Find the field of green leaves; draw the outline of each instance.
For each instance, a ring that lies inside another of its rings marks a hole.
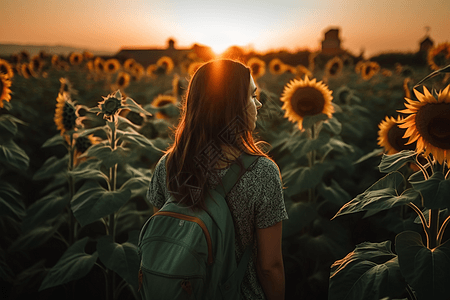
[[[283,252],[286,277],[286,299],[446,299],[450,293],[450,249],[446,227],[449,221],[450,183],[448,162],[450,158],[450,107],[449,78],[450,46],[436,47],[427,60],[418,58],[409,65],[400,60],[401,55],[383,56],[367,60],[349,55],[330,57],[310,52],[306,62],[297,63],[285,53],[277,57],[249,54],[239,58],[251,67],[263,106],[259,112],[255,136],[271,145],[269,154],[277,163],[282,174],[285,202],[289,217],[283,224]],[[190,77],[202,61],[193,54],[181,62],[165,56],[152,65],[144,66],[131,59],[120,61],[114,58],[96,57],[86,52],[63,56],[42,54],[32,57],[24,53],[0,59],[0,286],[4,299],[78,299],[85,297],[100,299],[139,299],[137,241],[140,228],[153,211],[145,197],[155,164],[171,142],[172,128],[177,124],[180,105]],[[414,91],[413,86],[425,78]]]

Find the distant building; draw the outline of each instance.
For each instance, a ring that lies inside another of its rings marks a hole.
[[[127,59],[132,58],[137,62],[141,64],[145,67],[151,64],[155,64],[159,58],[164,56],[168,56],[177,64],[186,59],[187,59],[190,53],[195,53],[200,59],[207,60],[211,59],[213,57],[212,50],[208,47],[195,44],[190,48],[177,49],[175,46],[175,42],[173,39],[169,39],[167,43],[167,48],[163,49],[159,48],[122,48],[115,56],[118,60],[123,61]]]
[[[432,39],[427,35],[421,42],[420,40],[419,47],[419,52],[425,53],[429,51],[428,50],[434,46],[434,43]]]
[[[322,54],[331,55],[335,55],[340,54],[344,51],[341,48],[341,41],[339,37],[339,29],[337,28],[332,28],[325,32],[324,39],[321,43],[322,45],[322,51],[321,49]]]

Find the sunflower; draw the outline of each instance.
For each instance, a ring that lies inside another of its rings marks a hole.
[[[378,145],[384,148],[386,153],[390,155],[397,153],[403,150],[415,150],[415,144],[407,144],[408,139],[403,137],[406,131],[405,129],[397,126],[403,121],[403,117],[399,116],[395,119],[394,117],[390,117],[386,116],[384,121],[383,119],[378,126],[379,127],[378,136]]]
[[[450,84],[445,89],[440,91],[437,95],[437,99],[430,93],[426,87],[423,87],[424,92],[423,94],[415,89],[413,89],[418,101],[407,98],[405,105],[407,108],[398,112],[409,114],[402,122],[399,127],[407,129],[404,136],[405,138],[409,138],[408,143],[409,144],[417,141],[416,150],[419,153],[424,152],[424,156],[427,157],[432,154],[435,160],[441,164],[445,161],[449,164],[450,160]]]
[[[60,87],[59,93],[68,93],[71,95],[77,95],[78,93],[78,91],[74,89],[71,83],[67,78],[61,77],[59,80],[61,84]]]
[[[9,102],[11,98],[11,89],[10,91],[11,82],[10,78],[7,75],[3,74],[0,73],[0,108],[4,107],[3,106],[3,100],[7,101]]]
[[[105,65],[105,71],[111,74],[115,73],[119,70],[121,66],[119,61],[116,59],[113,58],[106,60]]]
[[[383,68],[382,70],[381,68],[381,74],[385,77],[391,77],[392,75],[392,71],[388,70],[390,69]]]
[[[308,56],[308,69],[311,71],[309,72],[313,72],[315,68],[315,59],[319,54],[318,50],[317,52],[311,52]]]
[[[20,66],[20,71],[23,77],[27,79],[31,77],[36,77],[36,74],[30,66],[30,64],[28,63],[22,63]]]
[[[279,59],[277,58],[275,58],[271,60],[269,64],[269,69],[272,74],[277,75],[283,74],[285,72],[286,68],[285,64]]]
[[[52,55],[51,62],[52,66],[56,68],[59,68],[60,63],[60,59],[58,55],[57,54],[53,54],[55,55]]]
[[[131,77],[129,73],[121,71],[122,72],[119,72],[115,83],[114,86],[115,89],[123,89],[129,86],[130,80]]]
[[[343,60],[338,56],[335,56],[326,63],[325,67],[325,71],[326,77],[337,77],[342,71],[344,64]]]
[[[333,99],[335,99],[336,100],[338,104],[345,104],[349,105],[351,101],[354,97],[354,93],[352,89],[345,85],[344,85],[340,87],[335,91],[335,95]]]
[[[447,43],[442,43],[438,45],[435,47],[430,48],[428,52],[427,59],[429,65],[431,69],[436,70],[440,69],[445,66],[450,62],[450,43],[446,42]]]
[[[80,65],[82,62],[84,58],[83,54],[76,52],[72,52],[69,57],[69,61],[71,65]]]
[[[42,69],[45,63],[44,63],[39,55],[36,55],[32,57],[29,63],[29,68],[35,72],[39,73]]]
[[[152,78],[156,78],[156,74],[157,66],[155,64],[151,64],[146,68],[145,72],[147,76]]]
[[[193,76],[199,67],[203,65],[205,63],[201,62],[193,62],[189,65],[187,73],[191,76]]]
[[[94,60],[94,69],[95,69],[97,73],[101,73],[105,72],[105,61],[100,57],[96,57]]]
[[[152,102],[151,104],[152,106],[160,108],[166,105],[171,104],[176,105],[177,103],[177,98],[171,95],[158,95]],[[158,119],[168,119],[169,117],[164,112],[160,111],[154,116]]]
[[[131,74],[134,80],[138,81],[144,76],[145,72],[145,70],[141,63],[135,63],[133,66],[132,71],[131,69]]]
[[[88,71],[93,72],[95,71],[94,61],[93,60],[89,60],[87,61],[85,66]]]
[[[293,122],[298,122],[299,129],[303,130],[302,123],[304,117],[324,113],[331,119],[334,108],[331,102],[333,98],[332,93],[323,82],[316,82],[316,79],[309,80],[307,75],[304,80],[292,79],[285,87],[280,100],[284,103],[282,107],[285,111],[284,117],[288,117],[289,120]]]
[[[170,74],[172,71],[174,67],[174,63],[172,59],[171,58],[167,56],[163,56],[157,60],[156,65],[158,68],[162,68],[163,69],[165,74]]]
[[[297,64],[296,69],[297,78],[300,78],[305,75],[309,77],[312,77],[312,73],[309,69],[302,65],[298,65]]]
[[[83,55],[83,59],[85,60],[89,60],[93,58],[94,57],[93,53],[88,51],[85,51],[81,54]]]
[[[75,129],[77,122],[78,114],[77,109],[74,102],[72,102],[69,92],[58,93],[57,101],[54,118],[54,121],[57,127],[57,129],[61,131],[61,135],[64,135],[65,133]]]
[[[101,139],[98,137],[96,137],[92,134],[91,134],[87,136],[80,136],[75,138],[74,164],[75,166],[84,161],[88,158],[87,157],[79,158],[80,154],[81,155],[85,152],[92,146],[96,144],[100,143]]]
[[[129,58],[124,61],[123,66],[125,70],[131,71],[133,66],[136,62],[135,59],[131,58]]]
[[[0,74],[4,74],[8,76],[9,79],[13,78],[14,74],[14,72],[12,66],[6,60],[0,59]]]
[[[117,91],[117,92],[110,94],[106,97],[101,96],[104,100],[103,101],[98,103],[98,107],[100,108],[100,112],[97,114],[103,114],[103,118],[106,119],[111,120],[111,116],[112,117],[120,113],[120,112],[124,107],[124,98],[120,92],[121,91]]]
[[[259,78],[265,74],[266,68],[266,63],[262,60],[256,57],[251,57],[247,62],[247,66],[250,68],[251,72],[252,75],[255,80]]]
[[[411,78],[408,77],[404,79],[403,86],[404,91],[406,99],[407,98],[411,98],[411,94],[409,85],[411,82]]]
[[[361,70],[361,75],[363,79],[367,81],[368,80],[374,76],[379,71],[380,67],[378,63],[377,62],[373,62],[369,61],[363,64]]]
[[[355,72],[358,74],[360,74],[362,70],[365,63],[365,62],[361,60],[357,62],[355,66]]]
[[[172,81],[172,93],[177,99],[181,100],[181,97],[184,95],[187,88],[187,84],[185,80],[181,78],[180,77],[178,74],[175,74]]]

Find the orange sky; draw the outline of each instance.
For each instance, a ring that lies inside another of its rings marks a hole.
[[[250,46],[259,51],[283,48],[292,51],[304,48],[312,50],[318,49],[325,30],[331,27],[339,27],[341,31],[342,47],[357,55],[363,47],[367,56],[382,52],[395,51],[418,51],[418,43],[425,35],[425,26],[431,27],[430,35],[436,44],[450,41],[450,1],[446,0],[382,0],[364,1],[360,0],[334,1],[322,0],[308,1],[264,0],[231,0],[227,1],[209,0],[178,0],[117,0],[113,1],[101,0],[16,0],[3,2],[1,12],[0,43],[66,45],[99,50],[118,51],[121,47],[140,46],[165,47],[168,37],[175,38],[178,47],[189,47],[195,42],[211,46],[214,50],[219,51],[231,45]]]

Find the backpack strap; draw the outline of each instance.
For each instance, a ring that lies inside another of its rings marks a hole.
[[[216,187],[216,191],[220,193],[224,198],[237,182],[240,178],[239,174],[242,176],[248,168],[259,156],[253,155],[248,154],[243,152],[238,159],[241,159],[245,171],[240,174],[240,165],[236,161],[231,165],[229,169],[223,177],[221,183]]]
[[[230,192],[233,187],[238,181],[245,172],[260,156],[251,155],[244,152],[239,158],[240,158],[243,164],[244,171],[240,174],[240,165],[236,162],[233,163],[230,168],[222,178],[222,184],[220,184],[216,187],[216,191],[220,193],[223,197]],[[242,282],[246,272],[248,264],[251,258],[252,243],[246,247],[246,248],[240,261],[234,276],[237,278],[238,282]]]

